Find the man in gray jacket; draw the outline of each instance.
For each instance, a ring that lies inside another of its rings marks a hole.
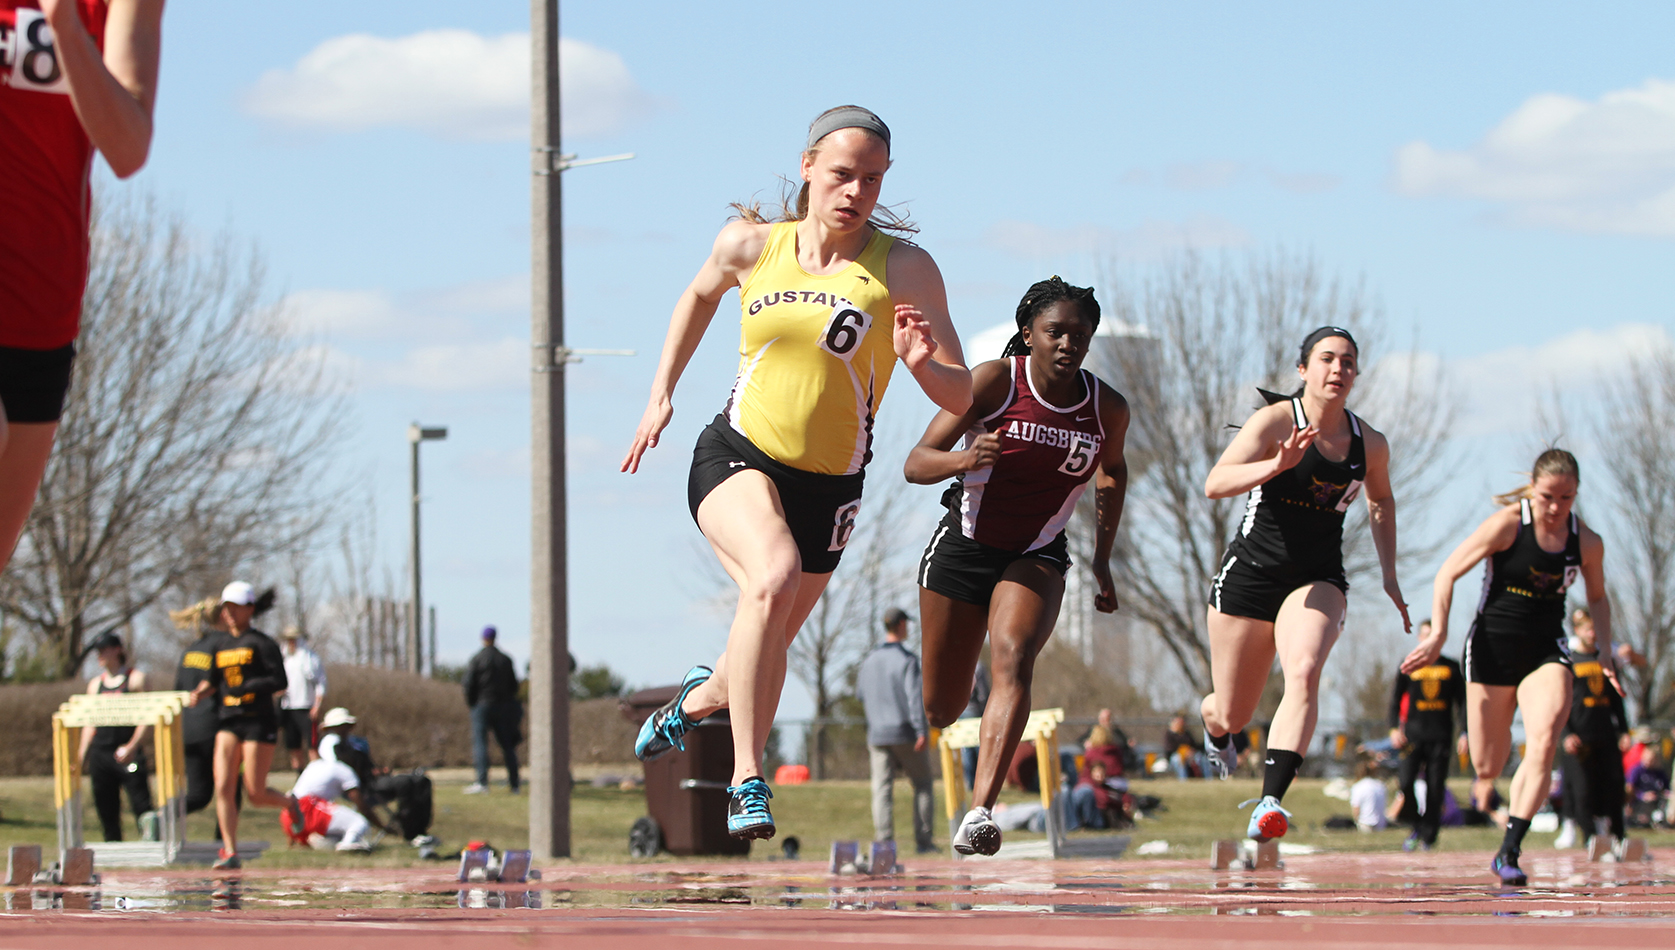
[[[931,831],[933,800],[931,771],[927,754],[928,722],[923,703],[922,671],[919,658],[905,647],[910,617],[899,608],[892,608],[884,613],[885,641],[864,658],[858,670],[856,688],[866,714],[872,785],[872,805],[876,840],[894,840],[893,807],[893,782],[898,769],[908,778],[914,789],[913,826],[918,853],[935,852]]]

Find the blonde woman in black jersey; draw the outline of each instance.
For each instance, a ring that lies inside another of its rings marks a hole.
[[[1610,609],[1603,572],[1603,541],[1572,512],[1578,489],[1580,468],[1567,450],[1549,449],[1536,458],[1528,486],[1496,499],[1503,507],[1479,526],[1447,559],[1435,578],[1432,630],[1403,661],[1404,673],[1434,663],[1445,645],[1455,582],[1487,558],[1482,596],[1466,641],[1463,665],[1466,674],[1468,734],[1475,774],[1474,799],[1483,800],[1510,755],[1514,714],[1522,710],[1526,741],[1524,757],[1511,783],[1507,834],[1490,867],[1504,884],[1521,885],[1528,879],[1518,865],[1522,839],[1550,789],[1551,771],[1560,731],[1570,712],[1572,677],[1564,627],[1566,590],[1579,577],[1584,581],[1588,606],[1594,619],[1599,662],[1614,686],[1618,685],[1612,663]]]

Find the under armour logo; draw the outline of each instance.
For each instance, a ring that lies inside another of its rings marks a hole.
[[[729,467],[744,467],[747,463],[743,461],[732,461],[728,463]]]

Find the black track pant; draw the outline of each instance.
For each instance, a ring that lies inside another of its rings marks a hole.
[[[105,746],[91,746],[87,752],[86,771],[91,780],[94,804],[101,823],[106,841],[122,841],[121,800],[122,791],[126,789],[131,807],[136,817],[153,809],[146,758],[138,749],[128,764],[118,763],[114,757],[115,747]]]
[[[1453,743],[1446,741],[1419,741],[1410,743],[1405,749],[1400,763],[1399,778],[1401,790],[1407,802],[1415,806],[1413,834],[1427,844],[1434,844],[1437,839],[1444,803],[1449,764],[1453,756]],[[1414,796],[1415,780],[1424,777],[1427,786],[1423,814],[1419,814]]]
[[[1611,834],[1616,837],[1624,837],[1624,792],[1625,782],[1621,756],[1615,744],[1597,743],[1585,743],[1579,755],[1563,753],[1559,757],[1567,800],[1572,806],[1570,817],[1576,824],[1586,840],[1595,834],[1595,817],[1609,818]]]

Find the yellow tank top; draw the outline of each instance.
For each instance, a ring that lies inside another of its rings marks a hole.
[[[739,371],[725,413],[730,425],[773,459],[796,469],[825,474],[851,474],[861,471],[870,459],[873,422],[897,359],[893,347],[894,307],[887,287],[885,263],[895,239],[876,230],[855,262],[833,275],[816,276],[805,273],[796,260],[796,221],[774,224],[759,260],[740,288],[742,315]]]

